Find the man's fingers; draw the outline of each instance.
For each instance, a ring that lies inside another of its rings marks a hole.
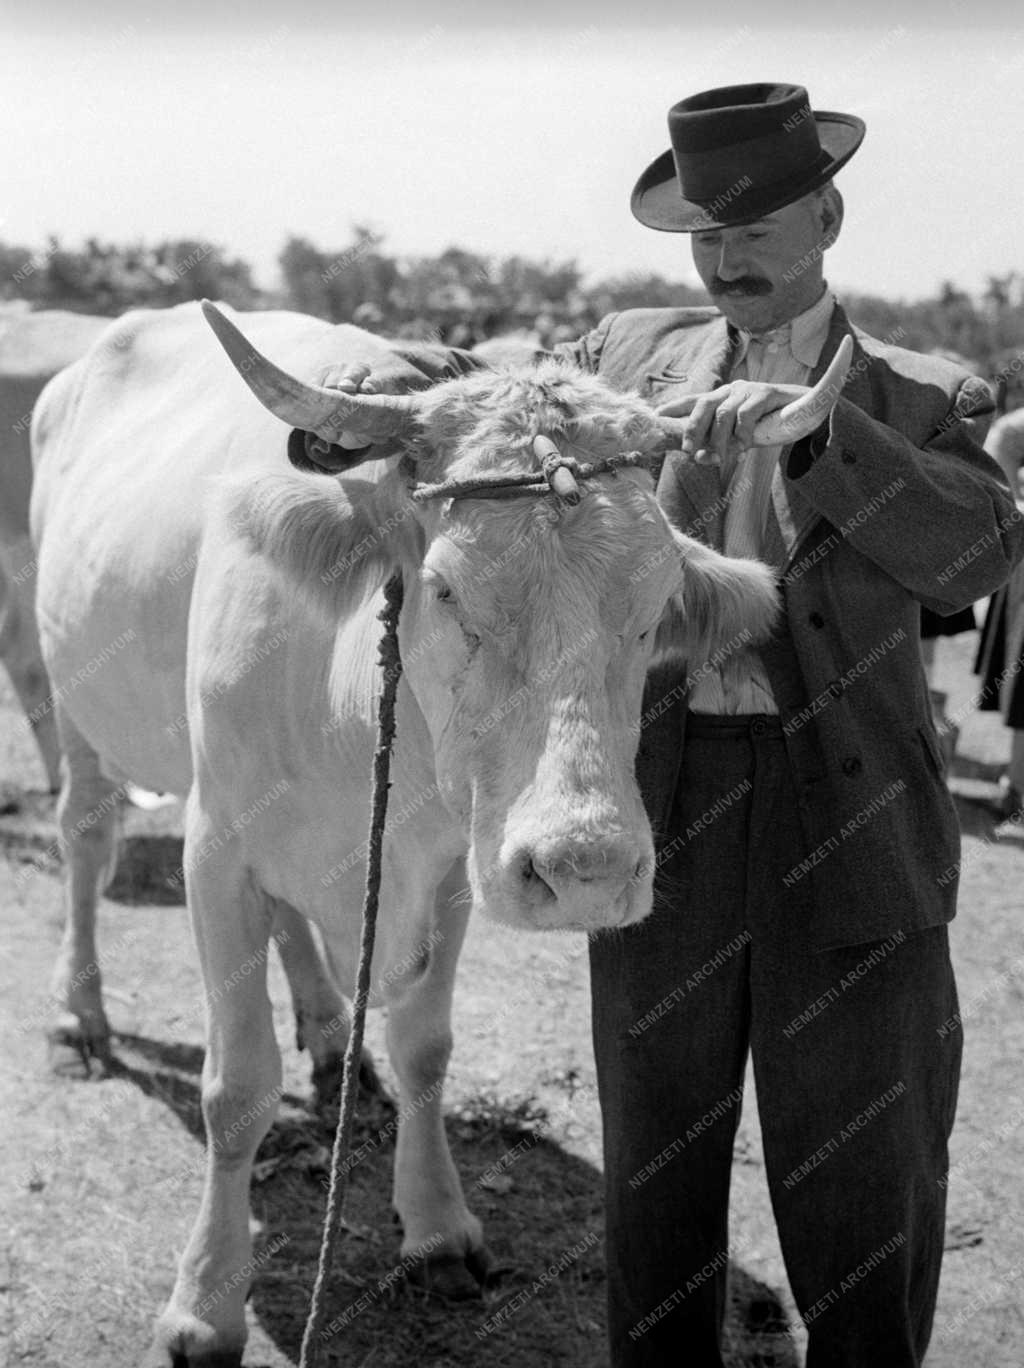
[[[720,461],[725,458],[735,433],[735,427],[739,401],[734,397],[721,402],[715,413],[711,425],[708,444],[715,452]]]
[[[750,395],[739,405],[736,412],[735,425],[735,438],[744,450],[754,445],[754,430],[757,423],[767,412],[773,411],[763,396]]]
[[[371,394],[379,391],[371,376],[371,367],[364,363],[354,363],[345,367],[337,369],[329,367],[320,375],[318,383],[323,387],[336,390],[341,394]],[[346,450],[357,450],[372,444],[371,436],[352,427],[344,426],[338,428],[333,439],[336,445]],[[346,419],[344,413],[339,413],[334,421],[345,423]]]
[[[657,406],[656,410],[659,415],[667,417],[683,417],[689,415],[697,401],[704,396],[698,395],[687,395],[681,397],[667,400]]]
[[[707,438],[718,406],[724,396],[724,390],[697,396],[690,414],[682,444],[683,452],[691,455],[707,445]]]
[[[349,392],[357,391],[370,374],[370,367],[363,363],[358,363],[343,369],[337,381],[332,382],[332,387],[341,388]]]
[[[371,367],[364,363],[356,363],[340,369],[329,368],[322,373],[319,382],[322,386],[346,393],[376,393],[376,386],[370,377]]]
[[[683,417],[685,421],[681,448],[683,456],[700,464],[718,463],[726,457],[760,445],[777,445],[780,438],[757,431],[768,426],[767,420],[778,410],[809,392],[805,387],[738,381],[709,392],[666,401],[657,411],[667,417]]]

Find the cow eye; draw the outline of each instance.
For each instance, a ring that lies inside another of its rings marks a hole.
[[[439,583],[435,590],[435,597],[438,602],[449,603],[453,601],[454,597],[451,588],[446,583]]]
[[[650,629],[647,629],[639,634],[638,641],[642,643],[647,639],[650,633]]]

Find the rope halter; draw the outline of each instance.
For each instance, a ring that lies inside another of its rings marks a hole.
[[[410,496],[415,503],[441,497],[452,498],[475,497],[512,498],[528,494],[541,495],[553,494],[568,506],[578,505],[581,498],[580,482],[592,479],[604,474],[616,475],[620,469],[647,465],[661,459],[660,454],[633,451],[611,456],[599,461],[580,463],[572,456],[563,454],[549,437],[540,434],[533,439],[532,449],[540,464],[540,472],[500,473],[461,480],[416,484]]]

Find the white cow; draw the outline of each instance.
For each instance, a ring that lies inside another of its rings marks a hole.
[[[111,325],[111,319],[61,311],[12,311],[0,315],[0,654],[32,726],[52,792],[60,787],[60,745],[50,682],[40,648],[35,605],[37,560],[30,536],[29,514],[32,483],[31,416],[43,388],[61,370],[82,358],[104,333],[102,345],[116,354],[133,345],[132,324]],[[109,1060],[110,1029],[102,1003],[100,963],[95,946],[96,895],[116,864],[116,829],[120,801],[113,785],[100,781],[85,813],[89,823],[77,830],[83,814],[81,801],[67,795],[57,809],[66,853],[76,844],[79,852],[68,887],[70,905],[52,986],[56,1009],[48,1031],[52,1060],[65,1073],[103,1072]],[[282,907],[273,927],[291,985],[300,1049],[309,1039],[313,1056],[313,1080],[319,1105],[328,1106],[336,1100],[344,1052],[346,1003],[327,966],[323,965],[306,920]],[[364,1060],[364,1082],[371,1088],[377,1084],[369,1057]],[[79,770],[75,783],[87,783]]]
[[[32,410],[44,386],[59,371],[80,357],[111,320],[71,312],[9,310],[0,314],[0,655],[32,728],[52,792],[59,787],[59,748],[48,682],[41,654],[35,616],[35,559],[29,536],[29,507],[32,471],[29,436]]]
[[[351,983],[361,903],[379,670],[375,666],[382,582],[398,568],[406,586],[400,631],[403,660],[374,983],[388,1010],[388,1048],[401,1089],[393,1200],[403,1226],[403,1254],[430,1249],[425,1275],[448,1296],[474,1292],[484,1263],[481,1224],[468,1210],[446,1142],[439,1094],[450,1049],[450,999],[467,914],[466,879],[481,913],[522,928],[624,928],[649,913],[655,853],[633,771],[643,686],[658,626],[670,602],[692,628],[695,659],[746,632],[763,638],[776,610],[773,575],[755,562],[728,560],[672,530],[654,499],[651,475],[636,468],[592,481],[576,507],[545,497],[411,500],[410,483],[529,469],[534,436],[547,433],[582,460],[665,446],[666,436],[649,407],[553,360],[515,374],[471,373],[413,395],[346,396],[295,379],[347,362],[366,362],[385,391],[423,383],[423,376],[374,335],[287,313],[244,316],[247,340],[210,311],[238,371],[272,412],[252,402],[193,306],[123,318],[88,358],[53,381],[36,410],[33,527],[39,546],[39,616],[45,659],[60,690],[59,719],[69,764],[61,823],[84,834],[70,843],[71,926],[94,893],[110,845],[102,819],[83,827],[118,779],[187,795],[185,858],[188,897],[207,995],[207,1043],[202,1094],[209,1158],[204,1199],[153,1347],[154,1364],[240,1363],[250,1251],[247,1198],[252,1157],[272,1118],[281,1070],[266,987],[265,952],[275,913],[288,908],[318,925],[344,982]],[[402,455],[336,478],[287,468],[288,426],[331,439],[356,412],[356,426]]]

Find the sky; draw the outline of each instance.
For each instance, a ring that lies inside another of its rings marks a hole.
[[[172,7],[149,0],[108,0],[97,18],[67,0],[0,0],[5,35],[0,50],[0,240],[41,247],[51,232],[71,246],[92,235],[116,242],[186,236],[217,243],[251,261],[261,284],[275,283],[277,254],[289,234],[305,236],[325,251],[346,246],[356,222],[385,234],[385,251],[432,254],[455,244],[491,257],[513,254],[577,261],[589,279],[647,271],[696,283],[687,237],[643,228],[629,213],[629,194],[642,169],[668,147],[666,110],[684,96],[719,85],[766,79],[805,85],[813,107],[857,113],[868,123],[864,145],[836,180],[847,202],[844,233],[825,264],[833,287],[909,299],[931,295],[945,278],[978,292],[989,275],[1024,270],[1024,12],[998,0],[938,0],[928,7],[863,0],[849,28],[850,5],[782,3],[601,5],[564,0],[458,6],[451,0],[350,5],[307,0],[277,5],[186,0]]]

